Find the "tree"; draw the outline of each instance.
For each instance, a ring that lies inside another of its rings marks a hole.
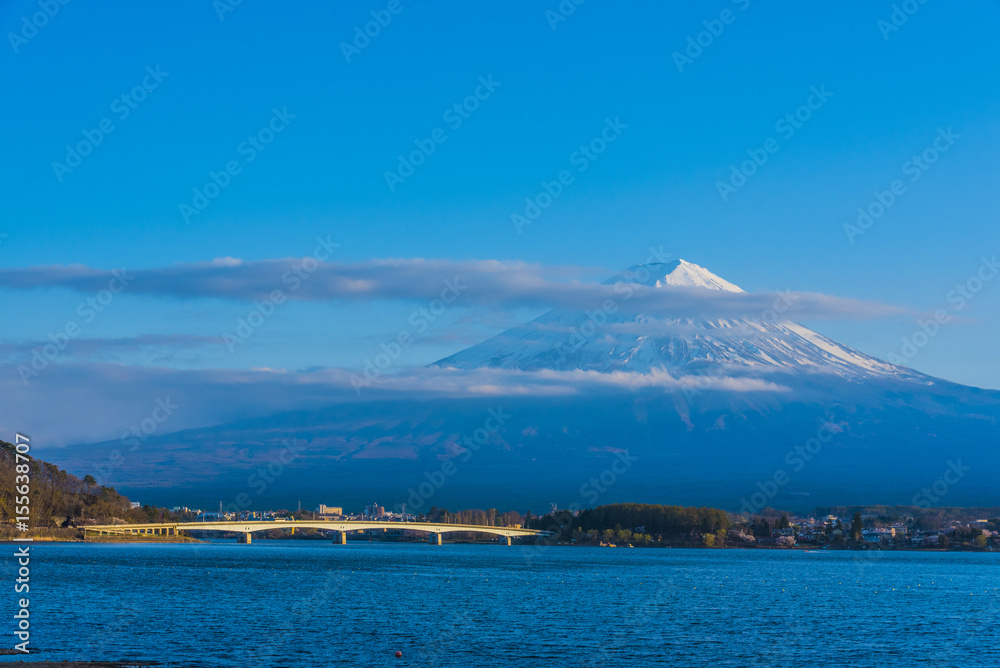
[[[89,474],[84,477],[83,482],[89,486],[92,487],[96,485],[96,480]]]
[[[756,537],[761,538],[771,538],[771,526],[765,518],[761,518],[753,527],[753,532]]]
[[[776,524],[776,529],[780,531],[780,530],[789,528],[791,526],[787,514],[783,514],[778,520]]]
[[[852,520],[850,533],[853,540],[860,542],[862,538],[863,530],[863,521],[860,511],[855,511]]]

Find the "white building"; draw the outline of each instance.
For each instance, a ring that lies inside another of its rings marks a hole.
[[[338,517],[343,516],[343,511],[342,507],[338,507],[328,506],[324,504],[320,504],[318,507],[316,512],[321,516]]]

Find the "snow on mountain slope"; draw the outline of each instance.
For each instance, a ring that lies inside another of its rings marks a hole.
[[[202,429],[153,434],[140,450],[109,471],[104,463],[120,459],[120,440],[66,447],[46,458],[82,475],[89,472],[122,491],[162,505],[217,503],[219,498],[236,499],[246,491],[248,475],[283,454],[289,443],[302,444],[302,454],[253,503],[286,508],[305,495],[321,499],[333,485],[342,503],[359,507],[375,496],[417,511],[420,507],[537,507],[581,501],[580,483],[611,467],[622,450],[641,461],[602,495],[600,502],[641,502],[707,505],[736,510],[780,469],[791,473],[789,483],[767,501],[775,508],[805,509],[840,503],[912,503],[913,493],[938,477],[945,462],[963,460],[971,469],[946,498],[949,505],[996,505],[998,496],[994,471],[1000,470],[996,435],[1000,417],[1000,394],[932,379],[864,355],[788,320],[694,317],[654,318],[641,314],[640,299],[625,304],[623,295],[615,309],[551,312],[436,363],[440,366],[474,369],[485,367],[531,370],[666,372],[675,377],[704,374],[731,379],[767,380],[784,391],[740,391],[741,383],[715,384],[711,392],[659,391],[621,391],[618,385],[584,387],[577,394],[521,392],[530,382],[510,392],[440,396],[424,393],[366,394],[362,401],[342,401],[318,410],[299,410]],[[719,289],[729,301],[741,289],[697,265],[681,262],[634,266],[605,283],[637,283],[659,290]],[[787,458],[817,437],[822,426],[834,439],[801,471]],[[410,496],[445,461],[459,471],[428,498]],[[464,446],[497,411],[506,416],[483,444],[473,451]],[[437,377],[462,376],[519,375],[431,372]]]
[[[756,319],[688,317],[684,318],[655,318],[619,310],[572,311],[556,309],[435,363],[431,366],[466,369],[486,367],[531,370],[543,369],[647,372],[660,367],[680,374],[699,373],[823,370],[854,380],[875,376],[927,381],[922,375],[882,361],[842,345],[789,320],[777,320],[773,312]],[[742,293],[742,289],[698,265],[681,260],[665,263],[636,265],[604,282],[608,284],[634,283],[666,290],[678,288],[700,288]]]

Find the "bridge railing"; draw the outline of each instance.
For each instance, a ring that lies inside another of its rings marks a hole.
[[[253,527],[253,531],[276,529],[313,528],[322,530],[343,531],[342,527],[351,527],[356,530],[400,528],[435,533],[471,532],[522,536],[543,536],[552,535],[549,531],[516,527],[420,522],[387,522],[348,520],[338,521],[334,520],[273,522],[262,520],[241,521],[237,520],[222,520],[224,521],[156,523],[105,525],[93,525],[80,527],[84,532],[123,533],[170,530],[176,531],[182,530],[231,531],[237,533],[244,533],[246,528]]]

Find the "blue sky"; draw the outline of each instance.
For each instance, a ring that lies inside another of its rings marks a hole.
[[[401,0],[387,25],[347,59],[343,47],[390,2],[307,3],[279,8],[247,0],[219,17],[218,3],[202,2],[65,4],[35,32],[23,22],[41,10],[36,2],[7,2],[0,10],[7,45],[0,49],[5,125],[1,139],[7,212],[0,224],[0,269],[79,264],[94,268],[154,269],[227,257],[250,261],[309,256],[320,237],[339,242],[335,261],[364,262],[386,257],[521,261],[548,267],[585,267],[594,278],[646,260],[650,246],[699,264],[750,291],[803,290],[926,312],[950,307],[946,295],[1000,249],[996,155],[1000,146],[1000,79],[996,38],[1000,9],[995,2],[925,3],[891,31],[893,2],[784,7],[760,2],[613,3],[588,0],[552,27],[560,3],[425,3]],[[80,336],[113,340],[153,335],[204,337],[188,349],[108,348],[106,361],[194,368],[356,368],[404,325],[421,300],[289,303],[234,355],[216,340],[248,311],[245,300],[131,295],[125,290]],[[909,361],[919,371],[969,384],[1000,389],[1000,358],[995,353],[1000,281],[989,283]],[[426,364],[540,312],[542,306],[502,305],[451,310],[404,352],[405,364]],[[2,291],[9,319],[5,343],[41,341],[72,319],[82,294],[61,288]],[[810,327],[883,359],[917,330],[912,317],[806,320]],[[510,218],[565,169],[574,175],[559,197],[519,234]],[[906,191],[852,244],[843,229],[898,178]],[[440,127],[445,138],[415,171],[390,190],[385,174]],[[778,149],[725,201],[717,184],[771,138]],[[231,161],[240,169],[205,209],[186,222],[180,208]],[[70,173],[52,166],[105,119],[115,127]],[[915,182],[905,164],[949,129],[954,138]],[[600,136],[609,118],[621,129],[613,141],[580,172],[579,147]],[[808,102],[814,88],[831,92],[788,137],[775,123]],[[270,124],[278,109],[280,132],[248,162],[245,140]],[[444,112],[477,92],[482,96],[459,125]],[[676,56],[700,35],[705,46],[679,71]],[[142,97],[123,119],[121,95]]]

